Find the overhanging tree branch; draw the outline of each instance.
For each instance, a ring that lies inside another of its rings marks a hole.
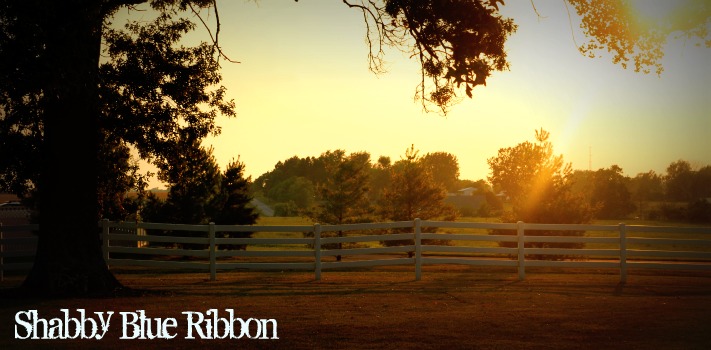
[[[191,3],[188,4],[192,12],[201,22],[211,38],[213,51],[218,53],[218,60],[220,57],[231,63],[241,63],[241,62],[230,59],[223,51],[219,43],[219,35],[221,27],[219,14],[217,5],[216,0],[212,0],[212,6],[215,12],[215,16],[216,24],[215,32],[214,36],[210,27],[202,17],[200,11],[196,10],[193,4]]]
[[[484,85],[491,71],[508,69],[508,65],[503,47],[506,37],[515,31],[516,27],[510,19],[503,19],[498,13],[498,5],[503,1],[448,1],[428,0],[422,1],[406,0],[381,2],[372,0],[356,2],[343,0],[343,3],[362,12],[366,26],[366,41],[369,46],[369,59],[371,71],[382,72],[383,46],[391,46],[410,53],[420,61],[420,82],[416,88],[416,99],[421,101],[424,110],[429,111],[429,105],[434,105],[445,115],[449,107],[459,101],[456,90],[463,87],[466,96],[471,98],[473,88],[478,85]]]

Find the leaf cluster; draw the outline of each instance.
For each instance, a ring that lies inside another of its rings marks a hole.
[[[487,77],[495,70],[501,71],[508,69],[504,44],[508,36],[515,32],[517,27],[511,19],[506,19],[498,14],[498,1],[462,0],[389,0],[382,3],[374,1],[362,1],[358,4],[343,1],[351,7],[360,9],[363,13],[367,29],[366,37],[371,49],[370,54],[371,67],[381,68],[382,50],[383,45],[394,46],[408,52],[420,62],[421,72],[421,80],[416,90],[416,97],[422,101],[423,108],[427,111],[429,103],[434,105],[444,114],[457,99],[457,90],[462,88],[469,99],[473,96],[473,88],[478,85],[485,85]],[[377,54],[373,54],[374,47],[378,47]]]
[[[221,85],[220,66],[212,43],[202,43],[189,47],[183,46],[182,37],[197,26],[183,16],[183,12],[210,5],[214,1],[155,1],[149,2],[157,16],[151,21],[130,21],[122,28],[111,26],[111,16],[122,6],[131,6],[148,1],[107,1],[103,6],[104,21],[102,55],[96,80],[98,92],[97,134],[99,139],[97,164],[99,181],[98,196],[101,215],[124,218],[127,209],[123,196],[131,189],[141,190],[146,184],[146,174],[141,174],[132,155],[134,148],[141,158],[153,161],[167,170],[167,159],[184,139],[196,140],[221,132],[215,121],[217,115],[234,116],[234,102],[226,100],[226,89]],[[0,189],[27,198],[38,196],[36,189],[40,173],[41,148],[44,141],[47,113],[47,75],[53,64],[46,50],[47,27],[37,22],[36,1],[16,2],[1,2],[0,11],[0,135]],[[63,123],[71,123],[72,115],[63,115]]]
[[[528,141],[521,143],[514,147],[500,149],[497,156],[488,159],[491,172],[489,180],[494,187],[508,195],[513,206],[511,213],[505,213],[505,222],[519,221],[549,223],[585,223],[593,218],[594,210],[582,197],[571,192],[571,181],[572,169],[570,163],[565,163],[561,155],[554,155],[552,143],[548,139],[549,134],[544,130],[536,131],[537,142],[533,143]]]
[[[711,47],[711,35],[708,30],[708,26],[711,22],[711,8],[705,0],[695,0],[685,3],[683,8],[662,21],[653,21],[646,19],[636,11],[633,1],[628,0],[566,0],[574,6],[575,10],[581,17],[581,27],[589,41],[578,48],[582,53],[590,57],[596,57],[598,51],[606,51],[613,54],[612,61],[616,64],[620,64],[624,69],[633,64],[635,72],[649,73],[653,70],[659,76],[664,70],[661,61],[664,55],[664,46],[667,40],[672,34],[676,33],[689,39],[695,38],[701,40],[707,47]]]
[[[166,156],[166,152],[172,151],[170,144],[179,138],[197,140],[209,135],[218,135],[221,129],[214,123],[217,115],[234,116],[234,102],[225,100],[226,89],[221,85],[220,65],[213,55],[212,46],[206,42],[190,47],[180,45],[182,36],[195,28],[195,24],[184,18],[169,13],[161,13],[152,23],[133,22],[127,23],[124,30],[106,28],[104,33],[105,49],[108,59],[101,67],[100,95],[107,108],[103,110],[102,120],[105,128],[121,135],[122,139],[136,147],[143,158]]]

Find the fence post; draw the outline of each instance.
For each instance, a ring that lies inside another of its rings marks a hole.
[[[525,249],[524,240],[524,222],[518,220],[517,225],[517,232],[518,264],[518,270],[519,280],[525,280]]]
[[[102,235],[102,251],[104,260],[107,265],[107,267],[111,267],[109,265],[109,228],[110,228],[108,219],[102,219],[101,221]]]
[[[314,249],[315,267],[315,280],[319,281],[321,278],[322,263],[321,262],[321,225],[317,223],[314,226],[314,241],[313,245]]]
[[[627,256],[627,252],[626,231],[626,227],[624,223],[619,223],[620,255],[620,283],[622,284],[626,283],[627,275],[627,262],[626,264]]]
[[[2,224],[0,221],[0,282],[4,282],[4,245],[2,228]]]
[[[414,221],[414,230],[415,254],[416,276],[417,281],[421,280],[422,264],[422,258],[421,229],[421,221],[418,217]]]
[[[210,221],[208,229],[209,247],[209,256],[210,280],[215,282],[216,278],[216,255],[215,232],[215,223]]]

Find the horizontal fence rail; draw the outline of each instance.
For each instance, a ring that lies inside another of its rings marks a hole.
[[[0,223],[0,281],[4,281],[5,275],[5,271],[28,271],[32,266],[37,244],[37,238],[32,232],[38,230],[38,225],[22,225],[4,226]]]
[[[423,265],[452,264],[479,266],[500,266],[516,268],[520,279],[524,279],[527,267],[611,268],[619,270],[621,283],[626,281],[628,269],[711,270],[711,227],[695,227],[619,225],[578,225],[519,223],[488,223],[416,220],[412,221],[335,225],[263,226],[241,225],[189,225],[135,222],[113,222],[106,220],[100,222],[104,259],[110,267],[123,266],[187,269],[209,272],[211,280],[216,279],[217,271],[238,269],[249,270],[292,270],[313,271],[319,281],[323,270],[399,265],[414,265],[416,280],[421,279]],[[38,230],[37,225],[0,226],[0,272],[31,268],[31,262],[9,262],[9,258],[34,256],[34,251],[12,251],[6,248],[14,244],[27,243],[36,244],[36,237],[5,237],[13,232]],[[555,244],[570,244],[574,247],[559,247]],[[570,235],[569,232],[584,232],[584,235]]]

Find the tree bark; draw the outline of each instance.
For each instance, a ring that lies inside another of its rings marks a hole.
[[[98,72],[103,21],[102,1],[75,0],[71,1],[38,1],[42,6],[38,10],[38,23],[43,29],[47,58],[45,67],[40,67],[46,72],[46,88],[44,92],[47,103],[44,118],[44,138],[42,148],[42,166],[39,184],[39,241],[34,266],[21,287],[26,294],[46,296],[103,296],[115,293],[123,288],[107,267],[101,251],[97,198],[98,100]]]

